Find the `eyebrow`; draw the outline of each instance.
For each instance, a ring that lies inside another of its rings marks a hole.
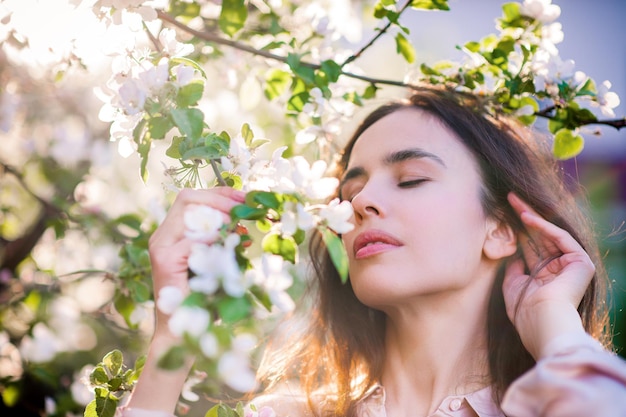
[[[434,154],[419,148],[411,148],[407,149],[401,150],[388,154],[383,161],[385,165],[394,165],[408,160],[425,159],[429,159],[446,168],[446,165],[440,157]],[[354,178],[363,176],[367,173],[363,167],[358,166],[348,170],[341,180],[340,187],[348,181]]]

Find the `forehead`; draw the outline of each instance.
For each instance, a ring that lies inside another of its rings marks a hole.
[[[436,117],[417,108],[404,108],[396,111],[380,119],[367,128],[358,138],[352,150],[347,167],[366,165],[368,161],[379,160],[389,154],[400,150],[418,148],[438,156],[447,165],[474,165],[474,158],[459,138]]]

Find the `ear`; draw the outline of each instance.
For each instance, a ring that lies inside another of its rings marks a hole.
[[[493,260],[499,260],[512,255],[517,251],[517,238],[515,233],[509,224],[493,219],[489,219],[487,225],[487,232],[483,248],[483,252],[486,257]]]

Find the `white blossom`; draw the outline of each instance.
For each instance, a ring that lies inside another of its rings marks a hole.
[[[92,364],[84,365],[79,372],[74,375],[74,379],[70,387],[72,398],[75,402],[84,406],[88,405],[94,398],[94,389],[90,385],[89,377],[94,368]]]
[[[37,363],[49,362],[51,360],[55,357],[57,353],[61,351],[61,342],[55,334],[43,323],[39,322],[32,328],[32,336],[25,336],[22,340],[19,348],[23,358],[26,360]]]
[[[193,79],[196,73],[195,69],[188,65],[180,64],[173,67],[172,71],[175,76],[174,84],[179,88],[188,85]]]
[[[184,214],[185,236],[193,241],[204,242],[213,242],[219,235],[220,230],[224,223],[223,213],[220,211],[211,207],[203,205],[195,205],[187,209]]]
[[[193,391],[193,387],[198,384],[204,381],[207,376],[205,372],[193,371],[195,372],[186,379],[181,391],[181,396],[184,400],[192,402],[196,402],[200,399],[199,395]]]
[[[253,390],[256,385],[255,373],[251,370],[249,358],[250,353],[257,343],[256,338],[252,335],[246,333],[235,336],[232,342],[232,349],[224,353],[220,358],[218,362],[218,373],[224,382],[232,388],[240,392],[247,392]]]
[[[295,308],[295,304],[292,299],[286,291],[293,284],[293,278],[286,269],[285,262],[281,256],[265,253],[260,260],[257,259],[253,261],[254,267],[246,272],[251,281],[263,288],[268,295],[273,305],[283,312],[287,312],[291,311]]]
[[[128,79],[119,88],[119,93],[120,105],[127,115],[134,115],[143,110],[147,95],[141,84],[136,79]]]
[[[247,392],[253,390],[256,385],[255,373],[250,368],[249,359],[247,355],[238,352],[228,351],[221,356],[218,362],[218,374],[228,386],[240,392]]]
[[[316,160],[313,164],[309,165],[308,161],[302,156],[296,156],[291,159],[292,167],[291,180],[296,190],[300,192],[310,199],[317,200],[326,198],[336,191],[339,181],[333,177],[324,177],[327,166],[326,162],[322,160]]]
[[[339,234],[347,233],[354,228],[354,224],[350,221],[353,215],[353,208],[349,201],[341,201],[336,198],[329,203],[327,207],[320,209],[319,216],[326,221],[327,226]]]
[[[615,117],[615,114],[613,110],[615,107],[619,106],[620,102],[619,96],[614,92],[609,91],[611,87],[611,83],[606,80],[598,86],[597,91],[596,101],[601,111],[605,116],[610,117]]]
[[[524,0],[524,1],[520,8],[520,12],[522,15],[531,17],[543,23],[549,23],[555,20],[560,16],[561,10],[559,6],[551,4],[552,0]]]
[[[316,224],[315,218],[312,213],[307,211],[303,204],[288,202],[284,204],[284,210],[281,219],[281,229],[283,233],[290,236],[295,234],[298,229],[305,231],[309,230],[315,226]]]
[[[183,305],[177,309],[171,316],[168,322],[168,326],[173,335],[181,336],[185,333],[197,338],[207,331],[208,326],[210,322],[210,316],[208,311],[202,308],[194,306],[185,306]]]
[[[4,331],[0,331],[0,378],[10,380],[19,379],[23,374],[22,358],[19,351],[16,346],[11,343],[8,334]]]
[[[188,55],[193,52],[194,46],[190,44],[185,44],[177,41],[176,37],[176,33],[173,29],[165,28],[160,32],[159,37],[159,41],[163,48],[163,53],[171,57],[184,56]]]
[[[228,294],[234,297],[241,297],[249,285],[248,280],[243,275],[239,268],[235,255],[234,249],[238,244],[241,238],[236,234],[230,234],[224,241],[224,246],[218,244],[210,245],[199,244],[193,245],[188,261],[189,268],[197,275],[189,280],[190,287],[193,291],[197,291],[212,295],[219,287],[220,281],[224,289]]]
[[[199,341],[199,345],[202,352],[206,357],[211,358],[216,358],[219,352],[219,344],[216,336],[212,332],[207,332],[200,336]]]
[[[137,77],[140,81],[144,91],[147,91],[153,94],[158,93],[169,80],[169,63],[167,59],[163,59],[155,66],[147,60],[143,65],[144,70],[138,73]]]
[[[229,152],[228,157],[221,157],[221,163],[224,169],[228,171],[234,171],[239,174],[244,182],[249,176],[251,167],[253,163],[253,157],[252,153],[246,144],[244,138],[239,134],[230,140]]]
[[[184,295],[181,289],[177,287],[173,286],[165,286],[159,291],[157,301],[157,308],[163,313],[168,315],[173,313],[180,305],[184,299]]]

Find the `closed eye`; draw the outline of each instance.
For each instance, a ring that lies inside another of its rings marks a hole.
[[[424,178],[419,178],[421,179],[416,179],[407,181],[403,181],[399,183],[398,182],[398,187],[403,188],[409,188],[414,187],[424,182],[428,181],[428,179]]]

